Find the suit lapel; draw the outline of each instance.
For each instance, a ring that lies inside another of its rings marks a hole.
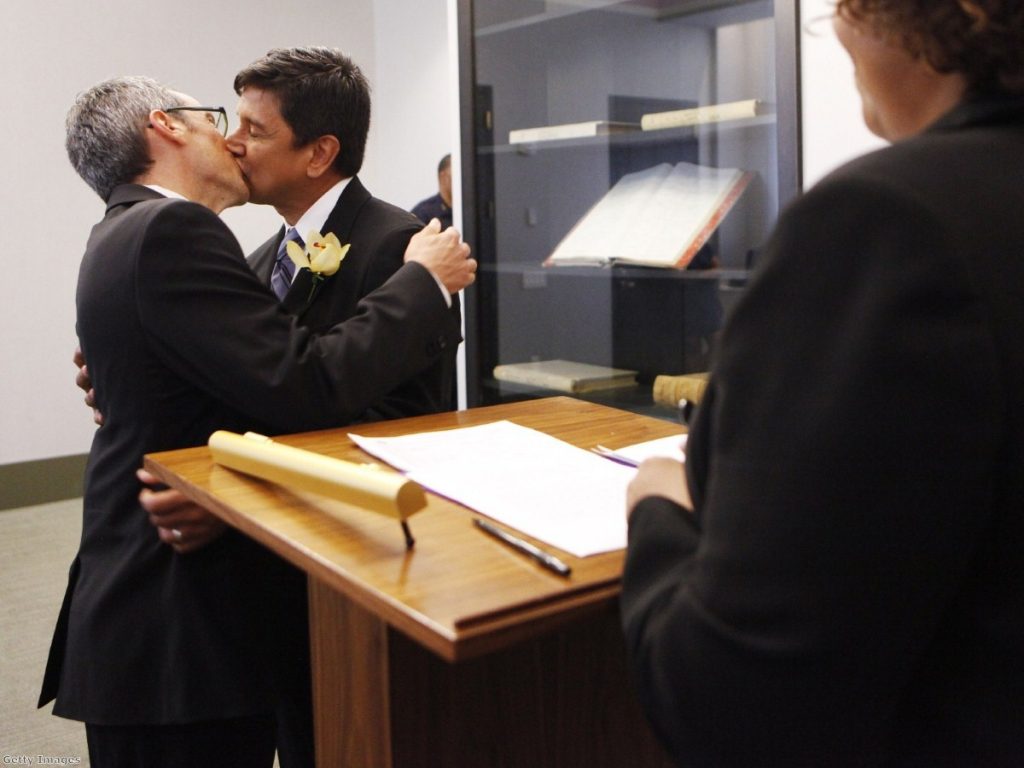
[[[353,177],[345,187],[337,203],[325,222],[322,234],[333,232],[343,245],[350,242],[352,229],[362,207],[370,198],[370,194],[361,183],[357,177]]]
[[[288,292],[281,301],[282,306],[291,314],[299,317],[308,308],[319,286],[315,285],[311,272],[303,269],[297,271]],[[247,259],[250,267],[262,283],[269,288],[272,274],[276,261],[277,253],[286,231],[282,225],[275,237],[268,240],[251,254]]]
[[[346,186],[321,230],[322,234],[333,232],[343,245],[349,242],[354,224],[362,207],[372,197],[356,176]],[[321,289],[323,281],[314,281],[310,272],[300,269],[281,305],[290,313],[300,317],[312,305]],[[285,233],[283,225],[275,235],[253,251],[247,259],[251,268],[263,284],[269,287],[277,252]],[[327,279],[339,279],[339,273]]]
[[[282,305],[289,313],[299,317],[310,307],[319,290],[321,281],[315,281],[311,272],[306,269],[300,269],[296,274],[288,292],[282,301]]]
[[[319,287],[308,270],[298,270],[287,293],[280,303],[291,315],[300,316],[307,309]],[[283,225],[274,237],[268,240],[251,254],[247,259],[250,267],[262,283],[269,288],[272,274],[276,261],[277,253],[286,231]]]
[[[334,233],[343,245],[350,242],[351,233],[361,208],[370,199],[370,195],[357,178],[353,177],[346,186],[321,229],[321,234]],[[331,280],[344,279],[344,261],[341,270],[334,275],[323,280],[314,280],[312,274],[307,270],[299,270],[282,304],[291,313],[300,318],[312,306],[326,281]],[[275,240],[274,254],[271,260],[271,267],[284,232],[283,228]],[[265,282],[269,284],[270,274],[268,270]]]
[[[276,253],[285,233],[285,228],[282,226],[275,235],[252,252],[247,258],[250,267],[264,285],[269,287],[271,275],[276,258]]]

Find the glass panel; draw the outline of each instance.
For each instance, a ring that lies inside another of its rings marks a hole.
[[[725,313],[734,301],[776,217],[780,203],[779,187],[774,4],[769,0],[726,2],[711,0],[477,0],[473,3],[474,97],[472,180],[474,247],[481,266],[469,330],[477,404],[558,392],[557,384],[524,385],[519,363],[559,360],[637,371],[636,385],[594,390],[580,395],[648,411],[654,377],[706,370]],[[545,264],[570,232],[578,241],[590,232],[578,255],[612,256],[614,266]],[[693,177],[711,175],[710,169],[736,169],[733,179],[697,187]],[[707,242],[682,259],[692,235],[702,232]],[[664,266],[638,265],[654,259]]]

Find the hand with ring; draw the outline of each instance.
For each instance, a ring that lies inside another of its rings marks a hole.
[[[221,520],[204,508],[192,502],[179,491],[172,489],[155,489],[149,486],[160,486],[160,479],[145,470],[139,469],[136,475],[144,486],[139,495],[140,504],[148,514],[150,523],[154,526],[161,541],[170,546],[179,554],[186,554],[202,548],[223,534],[228,527]]]

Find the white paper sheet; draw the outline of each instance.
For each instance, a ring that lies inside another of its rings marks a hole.
[[[349,437],[362,449],[393,466],[427,488],[546,543],[579,557],[625,548],[627,539],[625,508],[626,488],[636,469],[615,463],[538,431],[503,420],[484,425],[386,438],[371,438],[349,433]]]

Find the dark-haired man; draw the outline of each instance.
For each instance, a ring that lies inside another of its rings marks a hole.
[[[286,308],[311,330],[324,329],[352,316],[359,299],[387,280],[401,265],[407,242],[423,225],[410,213],[371,196],[357,177],[363,161],[371,115],[370,88],[359,67],[337,49],[310,47],[273,50],[240,71],[235,78],[240,126],[227,138],[250,189],[250,202],[272,205],[284,219],[281,228],[248,258],[260,279],[278,291]],[[385,394],[359,419],[372,420],[428,413],[452,408],[456,348],[451,348],[428,369]],[[309,272],[280,275],[291,264],[279,258],[281,243],[292,228],[304,239],[310,231],[335,234],[350,249],[336,274],[321,283],[311,285]],[[453,317],[459,317],[458,296],[451,297]]]
[[[360,299],[388,280],[401,266],[408,241],[423,226],[414,215],[372,196],[356,177],[363,162],[371,115],[370,87],[360,68],[339,50],[321,47],[274,49],[239,72],[234,80],[239,126],[227,139],[250,190],[250,202],[272,205],[284,219],[279,230],[249,256],[249,263],[259,278],[277,292],[285,308],[296,316],[299,323],[316,332],[353,317]],[[295,571],[295,609],[291,672],[284,676],[292,690],[279,713],[279,750],[282,768],[300,768],[314,759],[307,622],[301,609],[305,600],[304,577]],[[441,411],[453,408],[456,345],[451,345],[427,368],[380,395],[357,419],[367,421]],[[304,239],[310,231],[333,234],[350,247],[337,273],[323,282],[311,284],[309,273],[287,274],[288,258],[281,259],[281,243],[293,230]],[[437,285],[450,303],[453,322],[459,324],[459,300]]]

